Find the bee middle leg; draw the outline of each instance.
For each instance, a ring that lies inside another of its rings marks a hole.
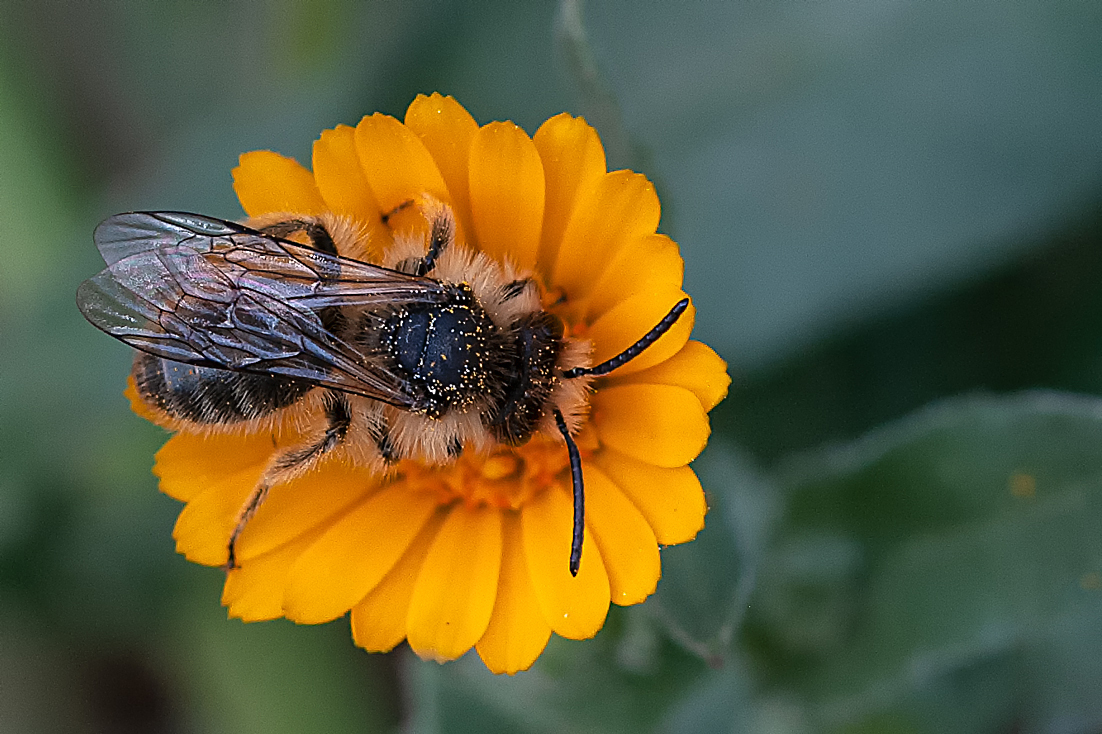
[[[426,213],[430,220],[430,228],[429,247],[418,268],[417,275],[426,275],[434,269],[437,258],[455,241],[455,219],[451,208],[441,202],[433,200],[426,207]]]
[[[435,267],[436,261],[443,252],[454,243],[456,230],[455,217],[451,207],[428,194],[423,194],[419,206],[430,226],[428,247],[425,255],[418,260],[405,263],[398,269],[420,276],[428,275]],[[382,217],[384,224],[389,225],[392,216],[418,203],[414,198],[403,202]]]
[[[351,424],[351,408],[345,395],[329,389],[324,396],[327,425],[321,437],[311,443],[288,450],[275,458],[241,508],[227,545],[227,571],[238,567],[236,561],[236,545],[240,535],[266,498],[273,486],[291,479],[307,470],[330,451],[344,442]]]

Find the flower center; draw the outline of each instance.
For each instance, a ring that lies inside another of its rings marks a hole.
[[[553,486],[569,487],[568,456],[565,446],[538,435],[522,447],[501,447],[486,455],[464,455],[451,465],[443,467],[427,467],[415,461],[403,461],[399,466],[399,482],[404,482],[411,490],[432,492],[438,496],[441,506],[459,500],[470,506],[487,505],[503,509],[519,509],[539,493]]]

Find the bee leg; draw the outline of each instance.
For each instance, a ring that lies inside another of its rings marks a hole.
[[[453,436],[449,442],[446,450],[447,454],[450,459],[457,459],[463,454],[463,446],[457,437]]]
[[[385,417],[379,419],[378,423],[373,423],[369,428],[369,432],[371,437],[375,442],[378,451],[381,458],[389,465],[396,463],[400,458],[391,436]]]
[[[325,410],[327,425],[323,435],[316,441],[301,447],[291,449],[276,457],[242,507],[228,541],[226,571],[237,568],[235,549],[239,536],[267,497],[272,486],[290,479],[306,470],[326,454],[344,441],[351,423],[351,409],[345,395],[329,389],[325,396]]]
[[[270,482],[262,480],[253,491],[240,511],[234,528],[230,536],[227,547],[227,561],[225,565],[225,570],[230,571],[239,567],[236,562],[235,547],[239,536],[269,493],[271,486]]]
[[[407,199],[399,204],[389,211],[381,215],[381,217],[383,224],[389,226],[389,220],[395,215],[411,206],[415,203],[415,199]]]
[[[530,278],[521,278],[523,279],[514,280],[500,287],[502,301],[509,301],[521,295],[529,286],[533,285],[534,281]]]
[[[278,222],[258,230],[273,237],[285,238],[296,232],[303,232],[310,239],[313,248],[331,255],[339,255],[337,248],[332,236],[324,226],[318,222],[297,219]]]
[[[429,246],[425,256],[418,261],[414,260],[407,261],[398,267],[399,270],[421,276],[426,275],[434,269],[438,256],[454,242],[456,229],[454,214],[451,207],[428,194],[422,194],[420,208],[430,225]],[[382,216],[383,223],[390,227],[390,218],[418,202],[414,199],[404,201]]]
[[[430,221],[430,237],[428,250],[417,268],[417,275],[426,275],[434,269],[437,258],[455,241],[455,222],[454,215],[450,207],[434,200],[426,206]]]
[[[572,576],[576,576],[579,570],[584,536],[584,487],[581,461],[579,452],[576,444],[570,435],[563,416],[559,409],[554,409],[554,415],[557,426],[564,439],[568,451],[572,480],[573,502],[573,527],[569,569]]]

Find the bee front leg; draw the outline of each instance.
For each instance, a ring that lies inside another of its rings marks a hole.
[[[286,451],[275,458],[241,508],[228,541],[226,571],[238,568],[236,560],[236,545],[240,535],[267,497],[272,487],[300,475],[313,466],[330,451],[344,442],[351,424],[351,408],[345,395],[329,389],[325,396],[325,410],[327,425],[323,435],[314,442]]]

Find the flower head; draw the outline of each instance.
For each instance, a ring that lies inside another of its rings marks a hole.
[[[690,541],[703,525],[706,508],[701,486],[688,464],[701,452],[709,433],[707,412],[724,397],[729,382],[723,361],[705,345],[689,340],[694,315],[691,306],[672,328],[636,358],[593,382],[573,423],[586,489],[584,551],[576,577],[567,570],[572,526],[570,464],[563,442],[540,431],[520,447],[494,443],[441,463],[409,455],[385,473],[351,453],[335,452],[300,475],[274,486],[236,541],[237,568],[228,571],[223,598],[231,615],[249,621],[285,616],[302,624],[330,621],[350,611],[354,641],[371,652],[389,650],[405,639],[419,656],[452,660],[474,647],[490,670],[510,673],[530,667],[554,632],[571,639],[591,638],[602,626],[610,604],[638,604],[654,591],[660,574],[659,546]],[[599,138],[582,119],[563,114],[549,120],[531,137],[510,122],[479,125],[454,99],[434,95],[415,99],[402,122],[380,113],[324,132],[313,147],[313,171],[269,150],[246,153],[234,173],[235,191],[252,222],[279,215],[338,216],[359,233],[340,255],[381,263],[394,248],[426,240],[426,217],[408,202],[443,201],[454,213],[457,243],[533,278],[545,308],[562,320],[570,343],[590,345],[592,365],[616,355],[645,334],[681,299],[682,263],[676,243],[656,232],[660,205],[648,179],[630,171],[607,172]],[[194,562],[221,566],[242,507],[273,460],[311,429],[289,408],[258,429],[178,431],[158,453],[155,470],[164,492],[186,503],[175,528],[178,550]],[[164,422],[130,387],[135,412]]]

